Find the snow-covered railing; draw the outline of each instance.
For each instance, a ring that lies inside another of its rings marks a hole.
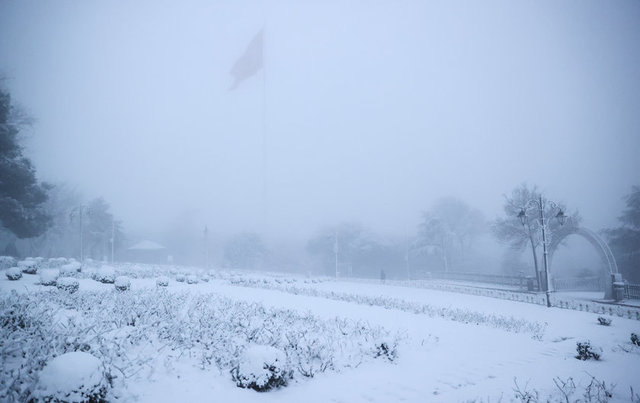
[[[393,285],[432,289],[494,298],[505,299],[516,301],[541,305],[546,305],[546,296],[542,293],[538,293],[481,287],[469,285],[424,280],[410,281],[399,281],[388,281],[385,283]],[[624,317],[629,319],[640,320],[640,307],[625,306],[623,305],[604,302],[580,300],[568,297],[562,296],[556,293],[551,293],[551,300],[552,306],[565,309],[571,309],[613,316]],[[366,279],[349,279],[348,281],[352,281],[374,283],[380,283],[377,281]]]
[[[625,298],[630,299],[640,299],[640,284],[626,283],[625,284]]]

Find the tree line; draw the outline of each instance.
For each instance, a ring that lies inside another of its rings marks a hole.
[[[541,221],[533,215],[519,217],[531,201],[542,198],[536,186],[520,185],[505,197],[502,217],[489,221],[477,210],[460,200],[449,198],[441,199],[425,212],[415,231],[403,239],[388,238],[375,233],[360,223],[346,222],[320,229],[307,241],[306,252],[321,272],[346,276],[373,277],[383,274],[393,278],[408,278],[435,271],[473,271],[482,265],[482,257],[474,248],[474,241],[487,232],[509,248],[502,262],[508,270],[537,274],[541,272]],[[0,245],[4,245],[0,253],[7,255],[72,256],[108,259],[111,251],[123,249],[126,239],[121,222],[112,214],[108,203],[103,197],[85,201],[78,192],[66,185],[38,182],[35,167],[23,153],[20,132],[30,121],[22,111],[12,104],[10,93],[0,87]],[[619,226],[600,231],[610,243],[623,276],[632,281],[640,281],[640,186],[634,186],[625,198],[626,208],[619,217]],[[266,268],[273,255],[262,238],[256,233],[240,233],[230,237],[223,246],[222,265],[237,268]],[[561,238],[581,225],[581,215],[576,211],[568,215],[564,226],[551,218],[544,226],[549,236]],[[543,215],[552,218],[557,210],[568,211],[564,203],[556,206],[544,204]],[[525,250],[529,251],[534,273],[515,256]]]

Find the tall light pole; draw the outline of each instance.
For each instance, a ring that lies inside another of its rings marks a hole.
[[[114,253],[115,233],[115,220],[112,216],[111,240],[111,262],[113,265],[114,261]]]
[[[208,228],[205,224],[204,233],[204,244],[205,264],[205,269],[209,268],[208,267],[209,256],[208,243]]]
[[[550,278],[548,266],[547,238],[544,210],[547,203],[554,210],[559,210],[555,217],[559,221],[560,225],[564,225],[566,218],[566,216],[561,208],[553,201],[544,200],[541,194],[538,199],[530,199],[527,203],[520,211],[518,215],[522,225],[525,226],[528,218],[526,210],[527,210],[533,207],[537,207],[539,211],[539,217],[542,234],[543,256],[543,263],[545,275],[545,290],[547,307],[551,307],[550,294]]]
[[[84,259],[83,246],[83,218],[84,214],[88,215],[92,212],[85,206],[82,204],[72,210],[70,214],[70,218],[72,221],[75,214],[78,214],[79,222],[79,236],[80,250],[79,254],[80,262],[82,263]]]
[[[338,278],[338,255],[339,251],[338,242],[338,233],[336,230],[335,234],[334,243],[335,264],[335,277]]]

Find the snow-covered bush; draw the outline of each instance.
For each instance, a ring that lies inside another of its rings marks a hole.
[[[178,282],[185,282],[186,276],[184,274],[180,273],[178,273],[177,275],[176,273],[175,280]]]
[[[63,257],[59,257],[57,258],[50,258],[48,261],[48,267],[51,268],[59,268],[69,263],[68,259]]]
[[[129,277],[125,276],[119,276],[114,280],[115,289],[119,291],[126,291],[130,289],[130,281]]]
[[[169,284],[169,278],[165,276],[161,276],[156,279],[156,285],[160,287],[167,287]]]
[[[71,277],[77,275],[77,273],[81,272],[82,265],[78,262],[74,261],[69,263],[68,263],[60,267],[60,275],[66,277]]]
[[[591,346],[589,340],[584,342],[577,342],[576,351],[577,349],[577,355],[574,357],[580,360],[588,360],[590,359],[599,360],[601,355],[601,350],[595,347]]]
[[[55,286],[57,280],[59,276],[59,270],[55,269],[44,269],[40,271],[39,279],[40,277],[40,284],[46,286]]]
[[[287,368],[286,363],[286,357],[283,351],[270,346],[252,344],[245,349],[240,356],[238,361],[231,371],[232,377],[238,387],[245,388],[249,388],[261,392],[263,392],[286,385],[289,379],[292,378],[293,371]]]
[[[189,284],[196,284],[200,281],[198,281],[198,277],[195,275],[189,275],[188,277],[187,275],[186,282]]]
[[[57,355],[77,351],[89,352],[100,360],[110,372],[119,374],[113,380],[118,388],[134,375],[153,370],[159,350],[177,352],[161,358],[170,366],[175,356],[199,357],[202,368],[213,365],[226,374],[237,367],[239,380],[241,353],[253,345],[271,346],[284,354],[277,357],[282,366],[270,365],[268,371],[273,374],[312,376],[323,371],[354,367],[367,360],[375,360],[377,347],[383,342],[393,345],[397,343],[383,328],[347,319],[322,320],[312,315],[290,310],[268,308],[261,304],[237,301],[211,293],[194,295],[188,292],[167,292],[163,289],[142,289],[135,292],[115,293],[107,290],[78,292],[71,296],[64,292],[6,293],[0,295],[0,331],[0,351],[0,401],[28,401],[37,384],[37,375],[48,362]],[[275,376],[270,385],[277,384]]]
[[[17,267],[12,267],[7,270],[5,274],[9,280],[19,280],[22,276],[22,271]]]
[[[392,362],[397,358],[398,354],[398,345],[397,340],[384,340],[376,344],[374,356],[377,357],[385,358]]]
[[[16,266],[17,262],[17,261],[14,257],[8,256],[0,256],[0,269],[2,270],[10,268]]]
[[[496,315],[465,309],[434,306],[385,296],[372,296],[337,292],[308,287],[301,287],[294,285],[278,284],[267,279],[243,278],[228,279],[231,284],[248,287],[271,289],[275,289],[297,295],[305,295],[355,303],[371,306],[380,306],[385,308],[398,310],[435,317],[442,317],[456,322],[484,324],[492,327],[504,329],[511,332],[521,333],[525,332],[530,333],[534,339],[541,339],[546,329],[546,324],[526,320],[510,316]]]
[[[631,335],[630,339],[632,343],[633,344],[640,347],[640,338],[637,334],[633,333],[631,333]]]
[[[60,290],[62,290],[72,294],[79,290],[79,283],[77,279],[70,277],[59,277],[56,282],[56,287]]]
[[[612,319],[606,318],[601,316],[597,318],[598,322],[599,325],[606,326],[610,326],[612,322]]]
[[[36,274],[38,270],[39,265],[37,261],[33,259],[25,259],[25,260],[18,262],[18,266],[22,271],[23,273],[28,274]]]
[[[114,267],[108,266],[103,266],[95,270],[93,274],[93,279],[99,282],[109,284],[113,284],[115,280],[116,276],[116,272]]]
[[[60,355],[50,360],[38,375],[38,379],[35,389],[32,394],[32,398],[38,401],[51,402],[100,402],[104,401],[108,391],[109,383],[103,364],[97,357],[85,352],[76,351]]]

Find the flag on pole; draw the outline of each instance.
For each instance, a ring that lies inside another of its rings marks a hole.
[[[234,81],[229,90],[235,90],[241,82],[257,73],[263,66],[263,29],[261,29],[253,38],[242,55],[237,59],[230,72],[234,78]]]

